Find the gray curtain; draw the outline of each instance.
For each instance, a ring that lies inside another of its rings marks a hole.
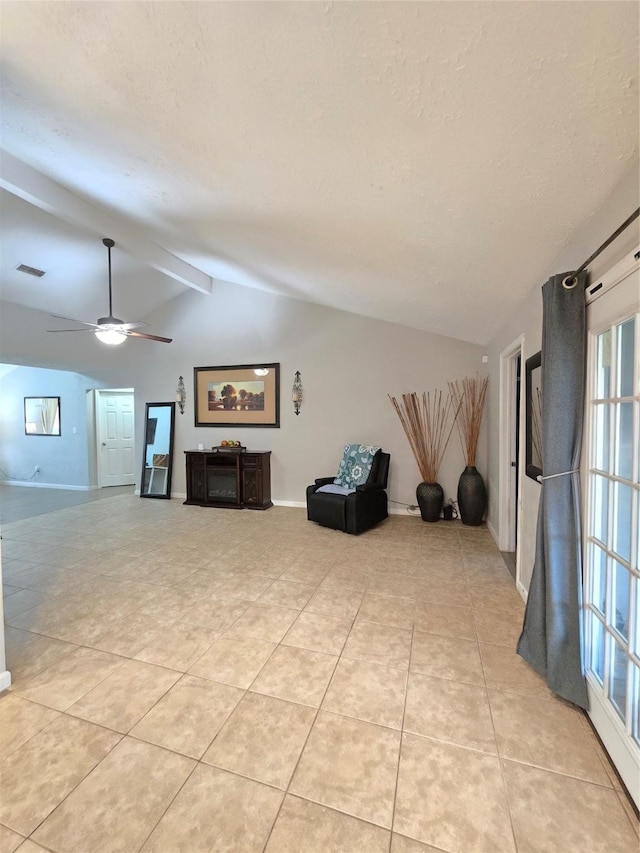
[[[570,289],[563,287],[567,273],[553,276],[543,287],[542,380],[542,481],[538,520],[535,561],[526,609],[523,629],[517,648],[519,654],[545,678],[550,689],[564,698],[586,709],[588,701],[582,656],[582,566],[579,473],[584,405],[586,324],[584,288],[587,274],[581,275],[576,285]]]

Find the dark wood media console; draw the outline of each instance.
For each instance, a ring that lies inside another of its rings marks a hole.
[[[243,452],[204,450],[185,451],[186,467],[187,499],[184,504],[228,508],[265,510],[272,506],[270,483],[270,451],[247,451]]]

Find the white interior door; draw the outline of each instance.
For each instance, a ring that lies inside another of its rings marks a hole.
[[[590,703],[590,717],[636,804],[640,804],[640,573],[638,564],[640,515],[640,269],[633,253],[604,279],[588,289],[588,324],[587,438],[583,464],[586,485],[584,618],[587,679]]]
[[[130,389],[100,390],[96,392],[97,459],[98,487],[129,485],[135,483],[134,406],[134,395]]]

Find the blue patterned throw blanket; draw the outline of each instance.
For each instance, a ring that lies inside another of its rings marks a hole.
[[[342,458],[334,484],[346,489],[353,490],[358,486],[366,483],[370,473],[374,456],[381,447],[361,444],[350,444],[345,446]]]

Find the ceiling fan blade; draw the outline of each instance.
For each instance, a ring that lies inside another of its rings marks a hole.
[[[124,323],[112,326],[113,329],[117,331],[128,331],[144,327],[148,327],[149,324],[139,321],[141,322],[128,323]]]
[[[171,343],[172,339],[140,332],[132,331],[128,331],[124,334],[131,336],[138,337],[165,343]]]
[[[95,330],[101,328],[97,324],[91,323],[84,321],[80,321],[73,318],[69,318],[61,315],[49,315],[52,317],[58,319],[62,319],[67,321],[72,322],[89,327]]]
[[[144,327],[148,327],[147,323],[141,321],[130,323],[123,323],[120,319],[113,316],[112,303],[112,283],[111,250],[115,244],[113,240],[105,237],[102,241],[108,252],[108,276],[109,310],[108,316],[98,318],[98,323],[91,323],[70,318],[59,315],[51,315],[52,317],[74,323],[87,328],[79,329],[68,329],[46,330],[50,332],[92,331],[97,333],[102,332],[115,332],[121,335],[138,337],[165,343],[171,343],[172,339],[136,331],[135,330]]]

